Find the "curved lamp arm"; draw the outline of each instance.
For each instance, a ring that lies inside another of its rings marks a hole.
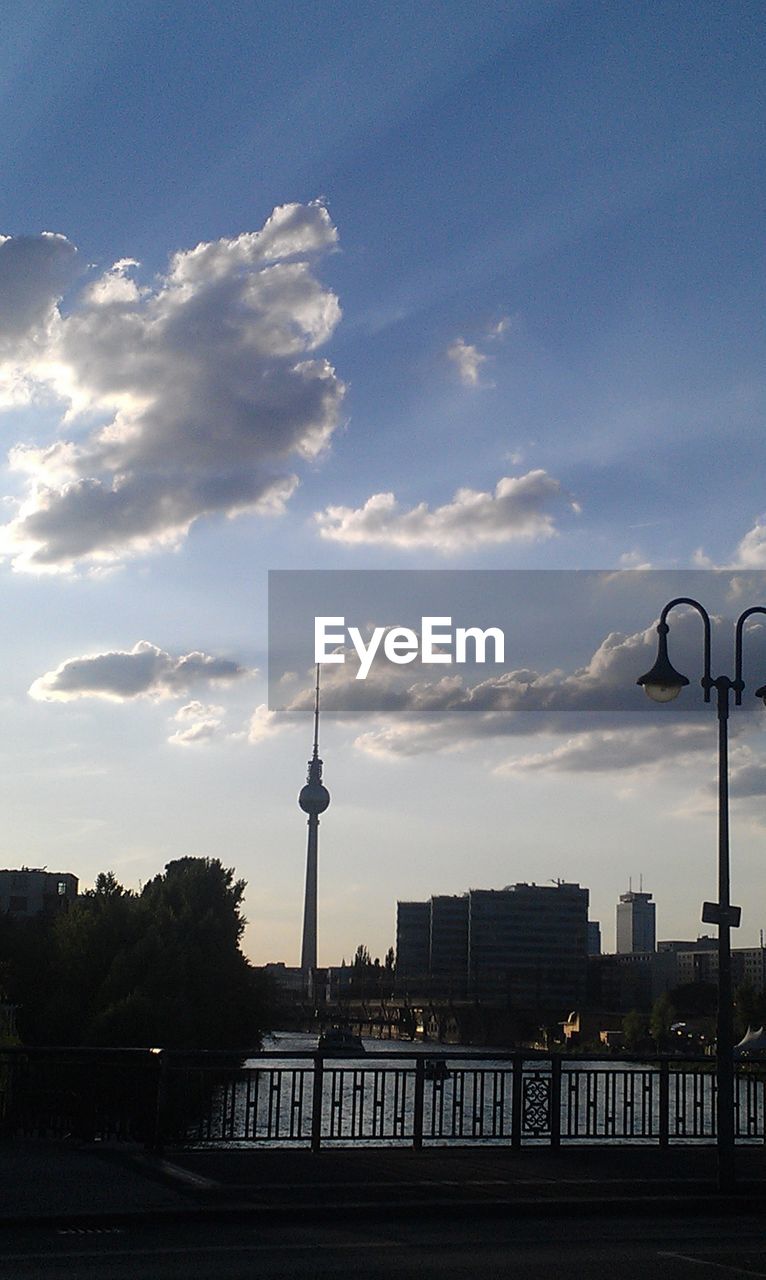
[[[766,614],[766,607],[760,606],[753,606],[744,611],[737,620],[735,636],[735,679],[733,687],[735,692],[735,705],[741,705],[744,684],[742,678],[742,663],[743,629],[745,621],[754,614]]]
[[[710,692],[713,682],[711,676],[711,628],[710,617],[706,610],[698,601],[688,597],[678,597],[666,604],[662,611],[657,629],[660,636],[666,636],[669,630],[667,622],[667,616],[672,609],[679,605],[685,604],[695,608],[702,618],[704,630],[704,674],[701,682],[704,692],[704,702],[710,702]],[[744,614],[743,619],[748,615]]]

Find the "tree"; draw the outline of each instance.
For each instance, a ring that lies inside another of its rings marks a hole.
[[[717,986],[711,983],[698,982],[683,984],[673,989],[669,994],[671,1000],[680,1018],[695,1018],[715,1015],[717,1006]]]
[[[357,948],[354,956],[353,965],[356,969],[365,969],[370,967],[372,962],[369,950],[364,944],[360,944]]]
[[[676,1011],[666,991],[658,997],[652,1008],[649,1024],[649,1033],[654,1041],[658,1051],[667,1048],[671,1026],[676,1019]]]
[[[245,922],[241,908],[245,885],[216,859],[188,857],[170,863],[137,894],[124,889],[110,871],[99,876],[94,889],[83,895],[71,908],[43,926],[42,946],[30,955],[30,938],[20,934],[10,966],[18,979],[14,1000],[23,1005],[23,1034],[30,1042],[187,1048],[247,1048],[258,1044],[267,1014],[267,990],[239,948]],[[39,996],[29,975],[34,974]]]
[[[647,1030],[647,1021],[646,1016],[636,1009],[632,1009],[623,1019],[623,1032],[626,1048],[630,1051],[638,1051],[646,1038]]]

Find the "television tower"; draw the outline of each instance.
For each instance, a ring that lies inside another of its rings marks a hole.
[[[308,835],[305,894],[301,962],[301,968],[307,976],[317,969],[317,891],[319,814],[329,808],[330,794],[322,782],[322,761],[319,757],[319,667],[317,663],[315,692],[313,753],[308,765],[307,781],[300,792],[298,802],[301,809],[308,814]]]

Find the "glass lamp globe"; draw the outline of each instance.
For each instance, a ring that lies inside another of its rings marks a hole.
[[[678,684],[645,683],[643,687],[647,695],[655,702],[662,703],[668,702],[674,700],[680,693],[683,686]]]

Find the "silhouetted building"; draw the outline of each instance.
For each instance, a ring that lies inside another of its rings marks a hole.
[[[305,993],[306,985],[304,971],[298,966],[287,966],[282,962],[271,962],[262,966],[262,971],[269,979],[273,985],[275,995],[278,999],[289,998],[301,998]]]
[[[433,896],[430,901],[430,940],[429,971],[433,989],[456,994],[465,994],[468,954],[469,912],[469,899],[467,893],[460,896]]]
[[[472,890],[461,896],[434,896],[427,902],[398,902],[397,907],[397,985],[401,993],[409,991],[438,998],[467,998],[523,1009],[555,1009],[565,1011],[584,1000],[586,980],[588,890],[572,884],[559,883],[552,887],[520,884],[499,890]]]
[[[634,1008],[647,1013],[657,998],[677,985],[675,957],[670,953],[648,952],[637,952],[618,955],[611,954],[588,957],[587,1006],[601,1010],[626,1013]]]
[[[398,985],[405,984],[416,978],[424,983],[428,979],[430,967],[430,902],[412,901],[399,901],[397,906],[396,975]]]
[[[571,1009],[584,1001],[586,986],[588,890],[574,884],[560,882],[553,886],[519,884],[500,890],[471,890],[469,895],[469,989],[476,999],[507,1002],[513,1007],[536,1010]]]
[[[682,940],[665,940],[657,942],[657,951],[661,953],[666,952],[674,953],[698,950],[716,950],[719,942],[715,936],[703,935],[694,941]]]
[[[587,926],[587,952],[588,956],[597,956],[601,954],[601,936],[600,923],[597,921],[588,921]]]
[[[656,905],[651,900],[652,895],[648,893],[630,891],[621,895],[617,906],[616,929],[616,950],[618,954],[630,954],[640,952],[654,952],[656,948]]]
[[[78,892],[78,878],[71,873],[53,872],[41,869],[23,867],[19,869],[0,869],[0,912],[17,916],[28,917],[64,909],[74,901]]]

